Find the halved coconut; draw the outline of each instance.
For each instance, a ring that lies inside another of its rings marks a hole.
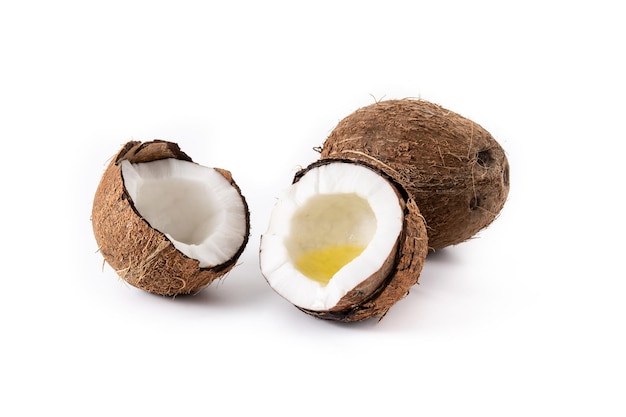
[[[301,310],[320,318],[344,321],[358,321],[374,317],[381,317],[417,283],[427,251],[427,239],[425,225],[417,207],[401,188],[380,171],[364,163],[329,159],[316,162],[297,174],[292,185],[286,190],[273,209],[267,230],[261,237],[260,262],[262,273],[271,287],[278,293]]]
[[[155,294],[174,295],[196,292],[225,274],[232,268],[243,251],[249,236],[249,213],[245,199],[229,172],[221,169],[205,167],[194,163],[175,143],[157,140],[143,143],[134,141],[128,142],[109,165],[104,173],[95,195],[92,211],[92,225],[99,249],[105,259],[125,281],[136,287]]]

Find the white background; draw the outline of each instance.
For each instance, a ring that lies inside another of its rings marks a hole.
[[[83,1],[5,1],[0,7],[0,113],[2,212],[0,331],[0,415],[356,415],[623,416],[626,412],[624,217],[622,210],[625,96],[624,15],[618,1],[366,1],[245,1],[215,2],[123,0],[96,3]],[[492,133],[505,148],[511,165],[511,193],[499,218],[475,239],[429,256],[418,285],[380,321],[341,325],[306,316],[274,293],[258,271],[258,243],[276,197],[290,182],[296,169],[317,159],[315,151],[340,119],[374,100],[419,96],[473,119]],[[99,255],[90,222],[91,201],[106,163],[128,139],[148,140],[156,138],[174,141],[199,164],[230,169],[250,204],[253,234],[237,269],[196,296],[171,299],[150,295],[123,283]]]

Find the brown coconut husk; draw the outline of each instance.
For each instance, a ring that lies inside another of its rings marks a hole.
[[[250,225],[248,208],[244,197],[228,171],[216,168],[231,184],[241,196],[245,208],[247,229],[243,243],[233,258],[222,264],[209,268],[201,268],[197,260],[190,258],[178,251],[165,235],[152,227],[137,211],[124,185],[120,162],[125,159],[132,163],[149,162],[167,158],[174,158],[191,162],[191,158],[179,149],[176,143],[159,140],[144,143],[133,141],[126,143],[104,172],[94,198],[91,217],[93,230],[100,252],[106,261],[118,274],[124,280],[133,286],[154,294],[170,296],[197,292],[231,270],[247,244]]]
[[[377,167],[402,184],[417,204],[427,223],[430,249],[435,250],[465,241],[490,224],[501,211],[509,192],[509,165],[503,149],[493,137],[480,125],[458,114],[424,100],[405,99],[382,101],[359,109],[339,122],[324,143],[321,152],[321,158],[339,158],[364,161]]]
[[[325,159],[314,163],[297,174],[294,179],[295,184],[308,170],[321,165],[336,162],[345,162],[363,165],[377,172],[389,181],[396,189],[397,195],[404,204],[404,226],[402,232],[384,264],[373,276],[369,277],[342,298],[335,307],[328,311],[315,311],[297,307],[302,311],[318,318],[343,322],[353,322],[366,320],[372,318],[382,319],[393,305],[405,297],[413,286],[417,284],[428,252],[428,239],[425,222],[416,203],[399,184],[383,172],[370,165],[360,161],[346,160]]]

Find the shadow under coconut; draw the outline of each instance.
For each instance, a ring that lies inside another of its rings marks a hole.
[[[384,316],[382,319],[374,317],[369,319],[361,321],[355,322],[349,322],[329,321],[330,325],[344,329],[348,329],[351,331],[373,331],[381,329],[381,323],[385,321]]]
[[[426,263],[449,264],[455,264],[459,259],[455,251],[454,247],[445,247],[447,248],[440,249],[436,251],[429,251],[426,258]]]
[[[441,283],[441,276],[446,274],[440,274],[441,269],[460,262],[460,259],[453,246],[428,253],[424,266],[420,274],[420,278],[418,283],[412,287],[406,297],[400,300],[381,318],[372,318],[364,321],[351,323],[335,322],[331,322],[330,325],[343,328],[350,328],[359,331],[380,331],[387,332],[415,330],[424,326],[424,308],[423,301],[424,292],[428,292],[431,288],[434,281],[438,279]]]
[[[442,285],[446,285],[447,274],[441,272],[447,269],[458,266],[463,261],[459,251],[453,246],[428,253],[425,263],[420,275],[419,283],[412,287],[406,297],[399,300],[397,304],[392,306],[388,312],[382,317],[373,317],[367,320],[352,322],[346,322],[330,320],[325,320],[303,313],[297,307],[292,306],[293,312],[289,313],[296,315],[300,314],[304,317],[299,318],[295,325],[298,329],[303,325],[303,321],[310,320],[313,325],[317,324],[320,327],[328,326],[339,331],[366,332],[382,332],[386,333],[414,331],[418,329],[425,329],[430,327],[429,309],[433,307],[428,299],[428,294],[441,288]]]
[[[236,308],[252,306],[264,302],[264,298],[273,296],[274,294],[260,274],[258,267],[254,260],[244,254],[242,258],[232,270],[222,277],[217,279],[196,293],[186,294],[180,294],[173,297],[165,297],[154,295],[156,297],[160,297],[182,305],[199,306],[209,308]]]

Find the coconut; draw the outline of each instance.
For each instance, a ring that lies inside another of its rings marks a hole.
[[[364,161],[380,169],[402,185],[417,204],[427,223],[430,249],[436,250],[465,241],[490,224],[499,214],[506,200],[509,189],[509,165],[504,151],[491,134],[478,124],[458,114],[424,100],[404,99],[382,101],[359,109],[341,120],[325,141],[321,150],[321,159],[334,158]]]
[[[158,140],[143,143],[135,141],[127,142],[105,170],[94,197],[91,220],[98,247],[105,260],[121,278],[133,286],[151,293],[170,296],[197,292],[231,270],[248,242],[250,224],[247,203],[230,172],[222,169],[205,167],[195,163],[175,143]]]
[[[345,160],[325,159],[312,164],[296,174],[293,182],[278,199],[271,213],[267,231],[261,236],[260,251],[261,272],[269,284],[275,291],[302,311],[319,318],[347,322],[361,321],[374,317],[382,318],[394,304],[407,295],[410,288],[417,283],[428,249],[425,223],[415,202],[398,183],[377,168],[363,162]]]

